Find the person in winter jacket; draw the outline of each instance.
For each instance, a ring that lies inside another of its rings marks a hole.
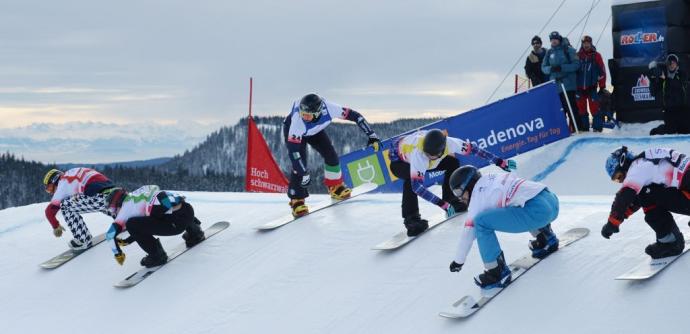
[[[98,212],[114,217],[108,209],[106,202],[107,193],[114,187],[114,183],[101,173],[89,168],[74,168],[66,171],[52,169],[47,172],[43,179],[43,184],[47,193],[52,194],[51,200],[45,211],[45,215],[52,227],[55,237],[61,237],[64,229],[56,218],[57,212],[60,210],[73,236],[69,243],[69,247],[75,250],[82,250],[92,246],[92,236],[81,215],[85,213]]]
[[[542,46],[542,39],[538,36],[533,36],[531,43],[533,49],[530,53],[526,59],[525,65],[524,67],[526,75],[530,80],[533,87],[541,84],[549,80],[548,76],[543,73],[541,69],[542,63],[544,58],[546,54],[546,50]]]
[[[542,64],[542,69],[543,73],[549,75],[549,80],[555,80],[558,85],[563,85],[566,93],[561,92],[560,96],[562,105],[567,118],[570,118],[569,111],[571,106],[574,115],[578,114],[576,103],[576,75],[579,68],[579,61],[576,54],[575,49],[571,47],[567,39],[562,37],[556,30],[549,35],[551,47],[547,52]],[[574,125],[577,120],[570,119],[570,126],[571,132],[574,132]]]
[[[599,111],[599,96],[597,87],[601,93],[606,87],[606,69],[601,54],[597,52],[590,36],[586,35],[582,37],[581,47],[578,52],[579,66],[577,73],[577,105],[579,112],[578,117],[580,121],[579,131],[589,131],[590,121],[589,122],[588,106],[593,120],[592,129],[597,132],[601,132],[603,127],[603,116]]]
[[[167,262],[168,257],[159,240],[153,236],[169,236],[181,234],[187,247],[193,247],[205,239],[204,231],[200,228],[201,223],[195,216],[193,207],[186,201],[185,197],[169,191],[160,190],[157,185],[146,185],[130,193],[120,188],[115,188],[109,195],[106,200],[110,211],[115,214],[114,222],[106,233],[106,242],[110,245],[117,263],[122,265],[127,257],[121,247],[136,242],[147,254],[140,262],[141,266],[150,267],[158,266]],[[126,230],[130,236],[121,240],[118,235]]]
[[[671,134],[680,133],[685,134],[690,133],[690,115],[689,86],[687,73],[680,68],[678,57],[674,54],[669,54],[666,59],[666,63],[662,65],[655,62],[650,63],[650,68],[652,72],[650,76],[654,84],[656,96],[661,96],[663,100],[664,112],[664,123],[661,129],[654,129],[652,134]]]
[[[328,135],[324,130],[334,119],[348,120],[355,123],[368,138],[367,145],[378,151],[380,147],[380,140],[365,118],[359,112],[326,100],[315,94],[311,93],[293,102],[291,110],[285,119],[283,125],[283,134],[292,164],[292,170],[288,190],[289,203],[292,209],[292,213],[295,218],[303,216],[309,213],[305,200],[309,195],[307,188],[311,181],[307,165],[307,144],[323,157],[325,162],[324,183],[328,190],[329,195],[336,200],[343,200],[350,197],[352,191],[344,183],[338,155]]]
[[[601,231],[602,237],[609,239],[614,233],[618,233],[623,222],[642,207],[645,216],[644,220],[654,231],[656,235],[656,242],[649,245],[645,248],[645,253],[654,259],[677,255],[681,254],[685,246],[685,240],[676,223],[672,213],[690,216],[690,158],[674,149],[664,148],[650,148],[638,154],[633,154],[626,146],[622,146],[611,153],[605,164],[606,171],[612,181],[623,184],[616,194],[609,216]]]

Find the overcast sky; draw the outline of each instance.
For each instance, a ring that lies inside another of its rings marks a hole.
[[[404,0],[295,1],[233,0],[201,1],[120,1],[112,2],[77,0],[45,1],[26,0],[14,1],[3,0],[0,18],[0,128],[16,127],[36,123],[60,123],[78,121],[128,123],[155,122],[161,124],[195,121],[213,125],[231,124],[247,113],[248,77],[255,79],[254,110],[257,115],[287,114],[293,100],[311,91],[317,92],[329,99],[361,111],[369,120],[382,121],[396,118],[454,114],[482,105],[537,32],[560,3],[555,0],[408,1]],[[541,35],[545,42],[551,29],[567,34],[584,15],[592,4],[590,0],[569,0]],[[610,14],[610,0],[602,0],[593,11],[585,31],[597,39]],[[611,58],[611,33],[609,24],[598,46],[605,59]],[[506,96],[512,89],[512,76],[497,96]],[[581,24],[569,37],[577,43],[582,28]],[[521,74],[524,56],[517,69]]]

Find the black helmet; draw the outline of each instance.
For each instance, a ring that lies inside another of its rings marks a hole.
[[[438,129],[432,129],[427,132],[424,138],[423,147],[423,152],[430,156],[438,157],[442,155],[445,151],[446,147],[446,134],[442,131]]]
[[[321,107],[323,102],[321,98],[317,95],[312,93],[306,95],[301,99],[300,104],[300,113],[311,114],[316,120],[321,114]]]
[[[555,39],[560,41],[561,43],[563,39],[563,38],[558,31],[552,31],[549,36],[549,40],[553,40]]]
[[[111,212],[115,212],[119,208],[121,207],[124,200],[128,192],[122,188],[116,187],[109,189],[105,192],[106,194],[106,203]]]
[[[453,192],[455,196],[462,197],[465,192],[469,192],[471,194],[475,184],[481,178],[481,174],[479,170],[475,167],[470,165],[466,165],[459,168],[454,171],[451,175],[449,181],[449,185]]]

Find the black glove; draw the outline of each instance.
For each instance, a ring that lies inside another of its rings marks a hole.
[[[115,238],[117,242],[117,244],[121,247],[127,246],[134,242],[135,240],[133,236],[132,238],[131,234],[129,237],[123,239],[118,237]]]
[[[602,228],[601,233],[604,238],[609,239],[612,234],[614,233],[618,233],[619,231],[619,227],[610,223],[611,222],[607,222]]]
[[[551,72],[552,72],[556,73],[561,72],[561,66],[559,65],[555,65],[551,67]]]
[[[454,261],[452,262],[451,263],[449,267],[450,271],[451,272],[460,272],[462,268],[463,264],[459,264]]]
[[[369,137],[367,145],[368,146],[372,147],[374,150],[374,152],[378,152],[380,148],[381,144],[381,142],[379,138],[377,137]]]

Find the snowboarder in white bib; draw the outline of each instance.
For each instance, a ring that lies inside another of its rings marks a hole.
[[[463,166],[451,174],[450,183],[454,195],[459,197],[463,202],[468,203],[468,214],[459,243],[455,259],[450,265],[450,272],[459,272],[464,264],[475,238],[486,270],[475,278],[475,283],[483,289],[503,288],[511,282],[511,272],[506,263],[495,232],[499,231],[511,233],[529,232],[537,238],[528,242],[534,258],[544,258],[558,249],[559,241],[551,228],[551,223],[557,218],[559,211],[559,202],[557,197],[542,184],[517,177],[511,173],[489,174],[483,175],[473,166]]]
[[[102,174],[90,168],[74,168],[63,172],[56,169],[52,169],[46,173],[43,179],[43,184],[47,193],[52,194],[51,200],[45,211],[45,216],[51,225],[55,237],[61,237],[64,229],[56,218],[57,212],[61,211],[66,222],[73,236],[69,243],[69,247],[75,250],[83,250],[92,246],[92,236],[81,215],[82,213],[100,212],[112,216],[107,209],[106,198],[107,194],[114,186],[113,182]]]
[[[441,129],[421,130],[395,139],[389,152],[390,168],[393,174],[398,178],[404,180],[402,199],[402,214],[408,237],[416,236],[428,229],[428,221],[421,218],[419,213],[418,196],[446,211],[447,218],[466,210],[467,206],[454,197],[450,187],[448,186],[451,173],[459,167],[460,163],[455,155],[475,155],[487,160],[506,171],[517,168],[515,161],[501,159],[489,152],[461,139],[450,137]],[[424,186],[425,174],[429,171],[444,171],[444,178],[442,186],[442,198],[439,198]]]
[[[125,260],[125,254],[121,248],[135,241],[148,254],[140,262],[142,266],[153,267],[161,265],[167,262],[168,257],[159,240],[153,236],[171,236],[183,233],[182,237],[185,241],[187,247],[192,247],[205,239],[204,233],[200,227],[201,222],[195,217],[193,207],[186,202],[184,197],[168,191],[163,191],[154,185],[146,185],[130,193],[118,188],[108,198],[109,208],[116,216],[114,222],[106,234],[106,239],[110,244],[116,260],[121,266]],[[117,236],[125,230],[129,232],[129,238],[121,239]]]
[[[645,221],[656,232],[656,242],[645,247],[645,253],[654,259],[678,255],[682,253],[685,246],[684,238],[677,225],[671,213],[690,215],[690,179],[688,171],[690,167],[690,158],[672,149],[664,148],[656,148],[648,149],[637,155],[623,146],[610,154],[606,161],[606,170],[612,181],[622,183],[622,187],[616,194],[608,220],[602,228],[601,235],[608,240],[612,234],[619,232],[621,223],[641,208],[645,214]]]
[[[325,100],[315,94],[308,94],[299,101],[294,102],[290,113],[284,121],[283,132],[292,165],[292,170],[288,190],[293,217],[298,217],[308,214],[308,208],[304,201],[309,195],[306,188],[310,183],[311,179],[307,168],[306,147],[307,143],[324,158],[325,163],[324,182],[332,199],[341,200],[349,198],[352,191],[344,184],[338,155],[324,129],[336,118],[348,120],[356,123],[361,130],[368,136],[368,145],[373,147],[375,151],[379,151],[380,143],[379,138],[362,115],[351,109]]]

